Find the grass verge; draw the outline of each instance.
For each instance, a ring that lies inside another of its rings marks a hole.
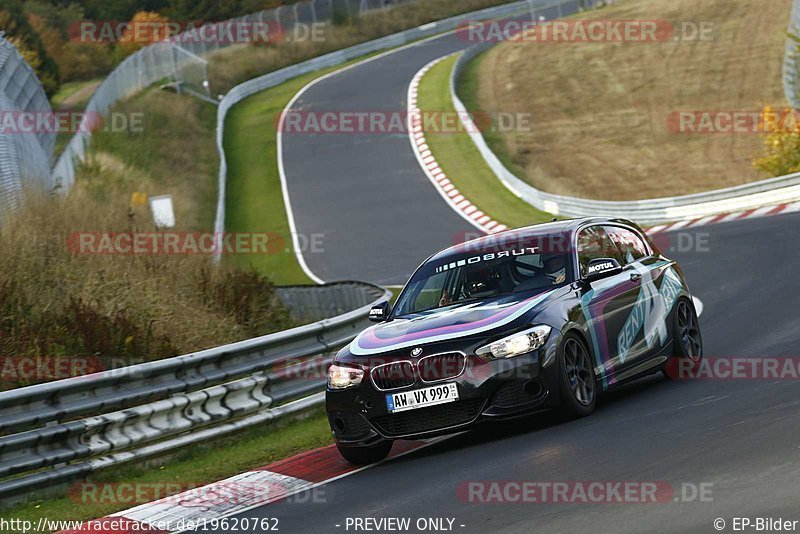
[[[230,259],[239,265],[248,265],[268,276],[280,285],[314,283],[301,268],[294,253],[278,169],[276,120],[294,95],[306,84],[321,74],[313,73],[290,81],[252,96],[239,103],[230,110],[226,119],[224,145],[228,167],[226,187],[226,231],[231,233],[242,232],[268,232],[283,241],[272,254],[247,256],[238,255]]]
[[[298,77],[245,99],[230,110],[226,119],[224,145],[228,167],[226,190],[226,232],[268,232],[283,241],[275,253],[251,256],[239,255],[231,259],[239,266],[253,268],[279,285],[302,284],[314,284],[301,268],[293,251],[292,241],[283,197],[277,160],[277,126],[280,115],[294,96],[308,83],[328,73],[362,61],[382,52],[376,52],[337,66]]]
[[[508,227],[519,227],[550,220],[552,215],[536,209],[515,195],[502,184],[485,162],[467,132],[427,132],[426,137],[427,143],[441,168],[461,193],[482,211]],[[438,63],[422,77],[418,91],[418,105],[422,112],[442,112],[445,116],[457,113],[451,99],[449,79],[457,57],[454,55]]]
[[[168,487],[188,489],[213,482],[260,467],[303,451],[324,446],[333,442],[325,414],[319,409],[310,413],[307,418],[251,429],[235,436],[226,437],[188,448],[168,459],[149,464],[112,467],[93,476],[83,485],[79,483],[71,486],[67,495],[51,499],[33,502],[3,511],[3,516],[8,519],[30,520],[35,524],[38,519],[86,521],[98,518],[151,501],[153,492]],[[129,492],[116,491],[120,484],[133,484],[143,490],[144,498],[139,500]]]

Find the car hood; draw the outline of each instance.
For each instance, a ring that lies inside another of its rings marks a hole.
[[[411,318],[400,318],[373,326],[365,330],[352,341],[349,347],[350,353],[357,356],[362,355],[366,356],[434,342],[470,336],[505,326],[543,304],[557,289],[531,294],[513,294],[485,300],[467,303],[461,306],[445,308],[439,311],[420,314]]]

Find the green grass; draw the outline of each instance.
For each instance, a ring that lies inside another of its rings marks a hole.
[[[466,131],[441,133],[429,132],[426,136],[426,140],[439,165],[457,189],[479,209],[507,227],[518,227],[551,220],[553,215],[537,210],[507,189],[494,174],[485,162]],[[437,64],[422,78],[419,88],[418,104],[423,113],[427,111],[431,112],[456,113],[450,94],[449,80],[457,56],[454,55]]]
[[[305,419],[253,428],[239,434],[192,446],[169,459],[148,465],[125,465],[109,468],[88,479],[92,483],[135,483],[145,487],[149,484],[156,486],[169,483],[174,483],[189,487],[214,482],[259,467],[304,451],[328,445],[333,441],[326,417],[321,410],[315,410]],[[41,517],[53,520],[71,520],[82,521],[98,518],[145,503],[132,501],[118,502],[91,502],[80,502],[79,495],[65,496],[34,502],[2,511],[4,518],[36,521]]]
[[[282,191],[277,161],[277,119],[294,96],[309,82],[327,73],[364,60],[379,53],[376,52],[335,67],[301,76],[247,98],[232,108],[226,119],[224,145],[228,168],[226,196],[226,231],[230,233],[241,232],[269,232],[281,236],[286,247],[273,254],[247,256],[239,255],[232,259],[240,266],[251,266],[274,281],[275,285],[310,284],[314,283],[302,270],[294,254]]]
[[[97,83],[101,80],[97,79],[87,80],[68,82],[60,86],[58,92],[51,97],[51,106],[55,109],[59,109],[67,102],[70,106],[76,109],[83,109],[92,95],[91,91],[77,100],[71,101],[70,97],[74,97],[80,90]]]
[[[277,162],[277,143],[276,120],[293,96],[306,84],[321,74],[315,73],[297,78],[248,98],[231,109],[226,120],[224,145],[228,167],[226,199],[226,231],[230,233],[241,232],[269,232],[283,239],[285,247],[275,253],[247,257],[240,255],[232,259],[240,265],[250,265],[270,278],[278,285],[309,284],[314,283],[302,270],[294,254],[281,186]]]

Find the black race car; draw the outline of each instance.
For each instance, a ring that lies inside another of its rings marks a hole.
[[[599,392],[665,368],[670,361],[696,366],[702,358],[702,341],[693,301],[678,263],[663,256],[638,225],[623,219],[590,218],[542,224],[483,237],[447,249],[430,257],[414,273],[391,309],[387,302],[370,310],[370,320],[380,323],[365,330],[336,356],[327,376],[326,409],[339,451],[348,461],[359,464],[375,462],[387,456],[395,439],[421,438],[463,430],[482,420],[514,417],[556,407],[575,418],[592,413]]]

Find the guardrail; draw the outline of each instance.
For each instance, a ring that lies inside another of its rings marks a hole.
[[[224,232],[225,210],[225,198],[227,167],[223,144],[225,118],[232,107],[246,98],[264,90],[278,85],[298,76],[335,66],[371,53],[396,47],[424,38],[456,29],[458,25],[467,21],[476,21],[507,17],[531,10],[532,4],[527,0],[512,3],[463,14],[428,24],[337,51],[269,73],[242,83],[231,89],[219,103],[217,118],[217,148],[220,159],[217,208],[215,224],[215,231],[220,235]],[[558,5],[574,5],[576,10],[581,3],[577,0],[566,0]]]
[[[520,198],[538,209],[557,215],[572,217],[595,216],[615,216],[631,219],[643,224],[653,224],[698,218],[723,213],[747,210],[774,204],[778,204],[800,200],[800,173],[792,174],[732,187],[693,194],[635,201],[605,201],[551,194],[538,189],[519,178],[508,169],[491,149],[470,116],[469,112],[456,92],[457,80],[466,65],[471,59],[497,43],[482,43],[465,50],[458,58],[451,74],[450,89],[453,104],[462,122],[484,160],[503,185]]]
[[[319,287],[287,289],[281,297],[286,301],[305,302],[329,300],[310,296],[313,291],[332,292],[340,297],[339,307],[353,306],[344,313],[297,328],[186,355],[58,381],[0,392],[0,502],[12,502],[31,490],[81,478],[94,470],[132,460],[139,460],[207,439],[299,412],[322,402],[326,368],[332,352],[347,344],[368,324],[368,309],[391,295],[389,291],[375,285],[358,282],[343,282]],[[311,307],[313,313],[327,313],[330,305]]]

